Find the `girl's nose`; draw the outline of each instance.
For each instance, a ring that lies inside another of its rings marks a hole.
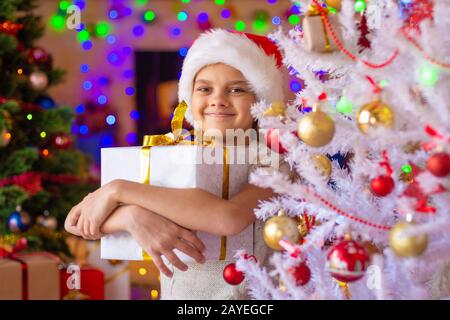
[[[228,105],[228,101],[225,94],[221,92],[215,92],[210,98],[209,104],[210,106],[219,107],[227,107]]]

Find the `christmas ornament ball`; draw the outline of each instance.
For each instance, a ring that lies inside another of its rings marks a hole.
[[[34,48],[32,49],[31,49],[28,56],[29,58],[29,62],[32,63],[42,63],[40,64],[47,62],[48,58],[48,54],[44,49],[40,48]]]
[[[267,220],[264,226],[263,233],[263,237],[266,244],[271,248],[275,250],[282,251],[283,247],[279,243],[280,240],[286,240],[292,243],[298,243],[300,239],[300,234],[298,230],[297,224],[295,220],[287,216],[275,216]]]
[[[47,74],[41,71],[32,72],[29,78],[31,85],[34,90],[40,91],[45,89],[48,85],[48,79]]]
[[[334,121],[325,113],[319,110],[319,111],[312,112],[307,115],[299,120],[298,124],[297,135],[303,142],[312,147],[320,147],[324,146],[330,142],[333,138],[335,132],[335,128]]]
[[[225,267],[223,271],[223,277],[226,282],[231,285],[239,285],[244,279],[244,273],[236,269],[236,265],[235,263],[231,263],[226,266]]]
[[[390,129],[393,125],[394,115],[390,107],[378,100],[377,100],[363,106],[357,113],[356,117],[356,121],[359,128],[365,134],[369,133],[370,129],[382,126]]]
[[[403,221],[394,225],[390,231],[389,236],[389,243],[391,247],[395,254],[402,257],[413,257],[421,255],[426,249],[428,245],[428,235],[425,234],[412,236],[403,236],[403,232],[415,224],[414,222]]]
[[[327,178],[331,175],[332,167],[331,161],[330,160],[327,156],[320,154],[316,155],[314,155],[313,158],[315,169],[321,173],[321,175]]]
[[[308,283],[311,277],[311,273],[309,267],[303,262],[302,262],[297,266],[293,267],[289,269],[290,274],[291,273],[295,280],[295,282],[297,286],[302,286]]]
[[[70,148],[72,146],[73,142],[72,138],[68,135],[63,134],[59,135],[58,135],[54,138],[53,143],[54,146],[59,149],[66,150]]]
[[[444,152],[440,152],[433,155],[428,159],[427,164],[427,169],[435,176],[439,177],[443,177],[447,176],[450,172],[450,156],[449,154]]]
[[[31,219],[30,215],[26,212],[19,208],[14,211],[14,212],[10,214],[7,220],[8,229],[12,232],[14,233],[25,232],[31,225]]]
[[[339,242],[331,248],[327,256],[326,268],[330,271],[332,276],[337,280],[346,283],[358,280],[364,276],[365,271],[368,266],[370,258],[365,248],[354,240],[344,240]]]
[[[57,228],[57,221],[56,217],[52,216],[48,216],[43,215],[36,217],[36,223],[47,228],[51,230],[56,230]]]
[[[380,197],[382,197],[386,196],[391,193],[394,187],[394,181],[390,176],[382,175],[380,176],[372,179],[370,183],[372,193]]]

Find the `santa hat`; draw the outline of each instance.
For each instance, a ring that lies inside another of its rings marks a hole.
[[[196,39],[188,51],[183,64],[181,77],[179,82],[178,95],[180,102],[184,100],[188,106],[185,116],[186,120],[193,125],[194,121],[191,110],[191,98],[193,90],[193,84],[196,74],[205,66],[217,63],[224,63],[240,71],[250,84],[258,100],[264,100],[268,103],[275,101],[283,101],[284,95],[283,96],[282,73],[280,69],[282,65],[282,56],[275,43],[266,37],[247,33],[232,32],[222,29],[213,29],[202,34]]]

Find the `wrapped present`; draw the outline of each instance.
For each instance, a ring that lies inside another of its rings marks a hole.
[[[22,299],[22,268],[20,263],[14,260],[11,260],[7,258],[0,258],[0,300],[18,300]]]
[[[304,41],[307,49],[311,51],[322,52],[333,52],[337,47],[332,35],[328,32],[325,20],[325,16],[326,16],[333,30],[336,37],[342,42],[341,30],[337,14],[328,14],[329,10],[326,8],[322,8],[323,16],[316,6],[312,5],[304,17],[302,25]]]
[[[198,145],[183,141],[181,136],[174,133],[180,132],[182,120],[186,106],[182,103],[176,108],[172,122],[172,135],[146,136],[142,147],[102,148],[101,153],[101,183],[105,184],[115,179],[122,179],[164,187],[175,188],[201,188],[224,198],[233,197],[248,181],[249,160],[249,148],[244,146],[228,147]],[[253,252],[253,224],[238,234],[230,237],[213,235],[205,232],[197,232],[198,236],[207,247],[204,253],[206,260],[219,260],[232,259],[235,250],[244,249],[248,252]],[[106,259],[133,260],[143,260],[146,255],[136,241],[126,232],[108,235],[101,239],[101,258]],[[192,258],[177,250],[175,252],[184,262],[193,262]]]
[[[89,266],[69,265],[69,266],[60,270],[60,283],[61,299],[66,300],[104,300],[105,296],[104,273],[99,269]]]
[[[49,253],[42,252],[37,253],[23,254],[11,254],[7,257],[0,258],[0,300],[58,300],[60,296],[58,263],[60,263],[59,258]]]
[[[98,269],[102,271],[104,275],[104,296],[106,300],[128,300],[130,297],[130,277],[129,273],[128,262],[117,260],[105,260],[100,258],[100,240],[90,241],[74,236],[69,236],[66,240],[70,250],[75,259],[75,263],[81,266],[90,266]],[[73,297],[79,299],[80,294]],[[90,297],[86,295],[85,299],[90,299]]]

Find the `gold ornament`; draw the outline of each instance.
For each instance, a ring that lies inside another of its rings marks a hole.
[[[341,9],[341,0],[325,0],[325,3],[326,5],[335,9],[338,11],[342,10]]]
[[[279,244],[279,240],[286,240],[294,244],[298,243],[300,239],[300,235],[297,228],[297,224],[295,220],[287,216],[281,215],[279,216],[272,217],[266,221],[263,231],[263,235],[265,243],[271,248],[275,250],[281,251],[284,249]]]
[[[321,172],[322,176],[326,177],[327,178],[331,175],[332,167],[331,162],[328,157],[324,155],[319,154],[313,156],[314,166],[315,164],[315,169]]]
[[[418,256],[422,254],[426,249],[428,244],[428,235],[424,234],[423,235],[409,236],[403,236],[403,232],[415,224],[414,222],[402,221],[393,226],[390,232],[389,237],[389,242],[392,249],[397,255],[404,257],[409,257]]]
[[[286,107],[285,106],[283,102],[282,102],[276,101],[278,102],[273,102],[269,108],[264,111],[263,116],[267,117],[268,116],[272,117],[275,116],[284,116]]]
[[[299,138],[308,145],[312,147],[320,147],[324,146],[330,142],[333,138],[335,132],[335,128],[334,121],[325,113],[319,110],[315,111],[308,114],[308,115],[299,120],[297,133]]]
[[[375,128],[381,126],[388,128],[393,127],[394,115],[390,107],[378,100],[377,100],[363,106],[358,112],[356,116],[356,120],[359,128],[365,134],[369,133],[370,128]]]

